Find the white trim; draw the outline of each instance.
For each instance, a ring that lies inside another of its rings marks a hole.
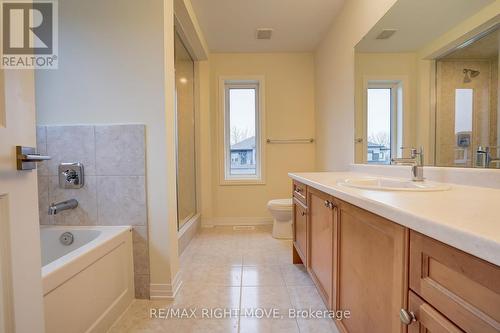
[[[209,50],[201,29],[198,22],[190,1],[182,0],[174,0],[174,20],[175,26],[178,30],[183,40],[185,40],[190,52],[195,60],[199,61],[208,59]]]
[[[411,90],[409,77],[405,75],[397,75],[381,76],[363,75],[362,110],[362,119],[363,157],[363,163],[367,164],[367,146],[368,142],[367,131],[367,89],[371,87],[391,88],[391,157],[401,157],[401,153],[400,146],[408,147],[412,145],[411,140],[412,136],[411,123],[411,114],[412,110],[410,110]],[[402,110],[398,110],[397,88],[402,88]],[[398,123],[402,124],[402,128],[398,130],[397,125]],[[402,140],[397,140],[399,136]],[[397,133],[401,131],[403,133]]]
[[[246,225],[244,226],[253,225],[268,225],[273,223],[273,217],[215,217],[210,219],[206,220],[202,227],[205,228],[211,228],[217,226],[225,226]]]
[[[264,76],[250,76],[219,76],[218,97],[217,99],[218,103],[218,128],[217,126],[218,137],[219,185],[262,185],[266,183],[266,177],[265,172],[266,168],[265,121],[265,81]],[[226,85],[229,84],[242,87],[245,86],[256,88],[256,97],[257,101],[256,106],[256,150],[258,155],[257,160],[257,176],[249,176],[227,177],[226,167],[229,157],[226,143],[231,139],[228,137],[226,107],[227,102],[226,97]]]
[[[12,290],[12,272],[10,244],[10,228],[9,224],[10,220],[8,210],[8,195],[0,195],[0,332],[15,332],[14,315],[14,310]]]
[[[182,286],[181,274],[182,273],[178,272],[173,280],[171,284],[150,284],[150,300],[171,299],[175,299],[175,297]]]
[[[181,228],[178,232],[178,252],[180,256],[189,244],[191,240],[195,237],[201,224],[201,214],[198,213],[189,219]]]

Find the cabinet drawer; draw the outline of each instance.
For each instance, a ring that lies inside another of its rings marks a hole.
[[[461,330],[445,317],[411,291],[409,293],[409,311],[415,315],[416,321],[410,324],[408,328],[408,333],[432,332],[453,333],[463,333],[463,331]]]
[[[294,181],[293,184],[293,196],[296,198],[305,205],[307,205],[307,199],[306,201],[307,195],[307,186],[303,184],[296,181]]]
[[[307,229],[307,209],[305,205],[300,202],[297,198],[294,198],[294,241],[295,247],[304,264],[307,265]]]
[[[413,291],[466,332],[479,332],[486,333],[500,332],[500,267],[494,265],[416,232],[412,231],[410,235],[410,287]]]

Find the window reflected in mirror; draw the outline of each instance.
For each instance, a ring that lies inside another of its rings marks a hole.
[[[390,164],[391,148],[391,105],[392,103],[391,88],[369,88],[367,91],[367,136],[368,140],[367,147],[367,163]]]
[[[398,157],[400,149],[402,145],[403,121],[403,85],[402,81],[374,80],[367,81],[366,98],[366,117],[367,121],[366,128],[366,162],[370,164],[390,164],[392,158]]]

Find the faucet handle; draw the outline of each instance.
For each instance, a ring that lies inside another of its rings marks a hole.
[[[418,149],[414,147],[409,147],[401,146],[400,148],[401,150],[410,149],[411,153],[411,158],[415,158],[418,155],[422,156],[423,154],[423,146],[420,146]]]

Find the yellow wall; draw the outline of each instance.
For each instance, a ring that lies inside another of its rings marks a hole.
[[[316,112],[316,167],[320,170],[345,170],[354,160],[354,103],[355,97],[354,68],[355,64],[354,57],[354,47],[358,42],[388,10],[397,0],[359,0],[355,1],[346,1],[343,7],[335,19],[326,36],[315,52]]]
[[[265,167],[266,181],[265,185],[219,185],[219,167],[220,151],[217,140],[220,129],[218,122],[218,80],[220,76],[265,76],[265,131],[267,137],[279,139],[302,138],[314,138],[314,70],[313,55],[309,53],[294,53],[292,54],[211,54],[209,59],[210,75],[209,79],[210,85],[210,118],[205,120],[201,114],[200,131],[205,132],[209,129],[210,137],[202,136],[202,168],[210,167],[211,180],[202,179],[202,211],[205,224],[234,224],[267,221],[270,216],[265,206],[270,199],[290,198],[291,182],[286,173],[314,170],[314,144],[266,144],[266,163]],[[207,186],[211,187],[210,198],[207,198]],[[210,153],[205,153],[208,148]],[[204,175],[207,171],[201,171]]]

